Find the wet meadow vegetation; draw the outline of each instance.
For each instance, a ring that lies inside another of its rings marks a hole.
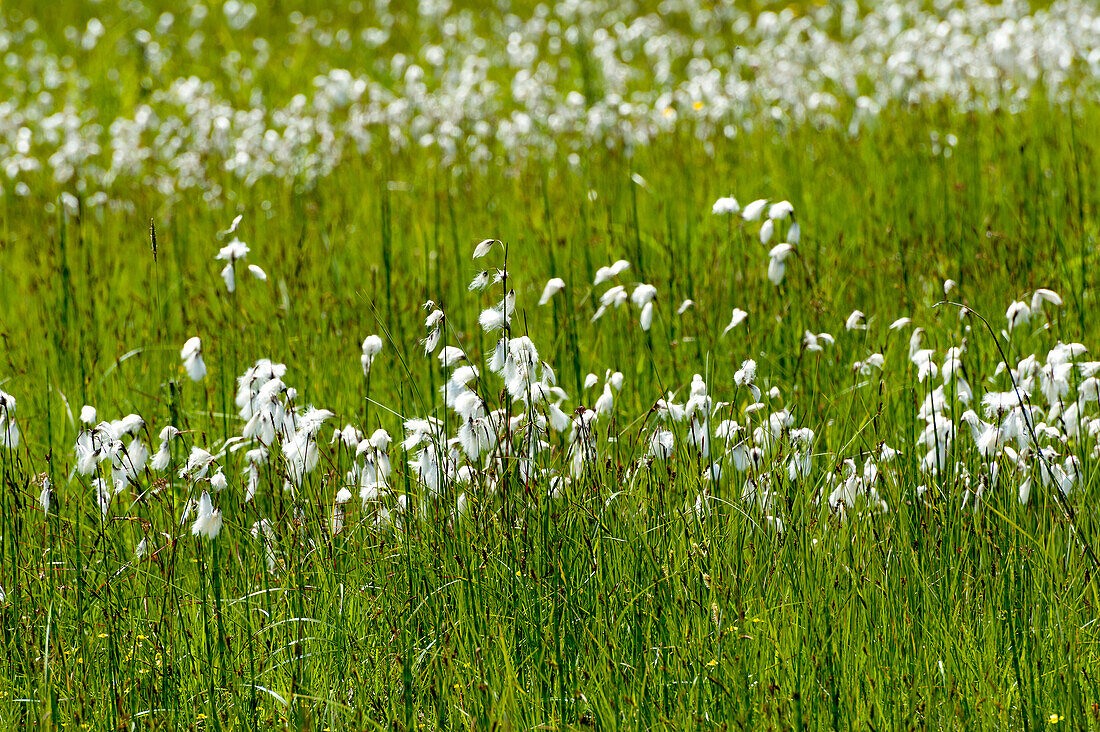
[[[669,0],[658,11],[627,3],[339,2],[66,2],[50,13],[25,1],[0,7],[0,397],[0,727],[34,729],[1022,729],[1100,727],[1100,579],[1100,327],[1096,299],[1100,197],[1100,15],[1090,3],[717,4]]]

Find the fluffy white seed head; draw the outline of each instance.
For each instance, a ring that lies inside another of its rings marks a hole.
[[[730,321],[723,331],[722,335],[724,336],[743,322],[747,318],[748,314],[747,312],[739,308],[733,308],[731,319]]]
[[[560,278],[551,278],[546,284],[538,303],[539,306],[545,305],[552,297],[563,289],[565,285],[564,281]]]
[[[487,255],[491,250],[494,244],[498,243],[498,241],[494,239],[485,239],[476,246],[472,256],[473,259],[478,259]]]
[[[749,221],[755,221],[759,219],[767,203],[767,199],[758,199],[745,206],[741,213],[744,220]]]
[[[206,367],[202,358],[201,341],[199,337],[196,336],[189,339],[184,345],[180,352],[184,367],[188,375],[193,381],[197,382],[204,378],[207,373]]]
[[[717,215],[731,215],[739,213],[741,209],[736,199],[732,196],[717,198],[712,207],[712,214]]]
[[[788,218],[793,212],[793,205],[788,201],[784,200],[770,206],[768,213],[768,218],[771,220],[782,220]]]
[[[218,536],[222,527],[222,515],[220,510],[214,508],[209,493],[204,491],[197,504],[197,516],[192,528],[192,534],[212,540]]]

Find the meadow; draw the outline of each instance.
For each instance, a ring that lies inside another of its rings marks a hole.
[[[1100,538],[1100,327],[1096,299],[1100,194],[1100,12],[1087,2],[771,3],[465,2],[199,2],[63,0],[50,9],[22,0],[0,6],[0,721],[4,729],[1019,729],[1100,728]]]

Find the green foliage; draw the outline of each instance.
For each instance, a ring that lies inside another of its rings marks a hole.
[[[1053,722],[1087,730],[1100,726],[1096,568],[1084,547],[1098,535],[1096,460],[1081,446],[1086,478],[1072,497],[1074,525],[1048,490],[1021,507],[1012,488],[988,492],[980,510],[962,509],[958,475],[921,473],[914,414],[925,394],[907,367],[907,337],[886,327],[903,314],[925,328],[930,348],[968,343],[968,368],[984,378],[1001,360],[994,337],[941,301],[944,278],[960,283],[952,296],[1000,327],[1006,304],[1041,286],[1060,292],[1066,306],[1008,342],[1012,361],[1071,340],[1098,347],[1095,294],[1100,116],[1092,103],[1072,112],[1037,101],[1018,113],[962,114],[938,107],[890,110],[859,136],[805,128],[746,131],[734,141],[698,141],[687,127],[631,154],[594,149],[576,166],[556,157],[498,166],[444,165],[414,152],[350,159],[311,187],[267,179],[250,186],[224,174],[222,207],[120,183],[110,197],[127,205],[67,209],[44,178],[27,197],[0,196],[0,388],[18,397],[22,445],[0,452],[0,726],[5,728],[328,729],[1041,728]],[[478,312],[500,296],[467,293],[473,244],[488,236],[507,242],[509,277],[519,297],[513,330],[530,335],[577,405],[599,396],[581,388],[586,373],[620,369],[628,384],[615,411],[622,437],[587,475],[550,499],[546,483],[506,477],[500,495],[471,496],[466,518],[454,519],[455,486],[399,531],[381,531],[357,508],[336,536],[329,530],[334,500],[353,458],[323,437],[321,465],[292,496],[277,468],[263,474],[257,499],[245,503],[242,455],[225,457],[224,530],[213,542],[193,537],[180,513],[197,488],[176,475],[187,450],[178,444],[165,478],[148,472],[123,492],[104,521],[89,480],[72,473],[81,404],[94,404],[105,419],[142,414],[147,444],[166,423],[185,430],[184,444],[213,447],[241,430],[233,402],[236,377],[260,357],[285,363],[302,402],[332,408],[338,420],[394,434],[395,488],[420,498],[399,444],[403,418],[447,413],[437,392],[446,375],[417,343],[428,299],[447,309],[447,338],[480,359],[495,343],[477,327]],[[702,472],[642,460],[655,401],[703,373],[715,397],[744,405],[732,377],[745,358],[757,359],[763,385],[778,385],[797,422],[817,429],[819,468],[811,481],[784,484],[784,531],[776,533],[732,481],[713,489],[714,510],[693,511]],[[768,283],[766,250],[750,227],[709,212],[715,197],[790,199],[804,235],[780,288]],[[900,449],[902,469],[881,490],[890,512],[839,516],[819,496],[843,454],[869,454],[885,443]],[[646,334],[624,307],[593,323],[595,270],[621,257],[632,261],[630,279],[658,286],[657,317]],[[239,231],[269,281],[244,280],[227,294],[213,258],[235,213],[245,215]],[[201,335],[211,375],[193,384],[180,366],[179,346]],[[359,343],[377,331],[387,343],[372,369],[367,422]],[[837,334],[836,347],[814,355],[800,347],[804,330]],[[250,528],[263,517],[274,522],[275,568]],[[851,364],[883,352],[887,370],[860,378]],[[557,275],[567,286],[548,306],[535,306],[544,283]],[[841,335],[854,307],[868,314],[869,330]],[[48,515],[36,503],[43,474],[56,488]],[[950,156],[932,153],[932,134],[958,136]],[[750,312],[747,324],[721,337],[733,306]],[[685,297],[697,303],[683,318],[674,313]]]

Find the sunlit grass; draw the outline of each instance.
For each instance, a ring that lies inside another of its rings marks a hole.
[[[930,473],[917,410],[937,381],[920,381],[910,359],[910,330],[887,327],[902,315],[923,329],[939,364],[949,347],[966,345],[961,368],[979,393],[1009,389],[1005,376],[989,381],[1003,359],[1012,368],[1030,354],[1078,341],[1095,352],[1098,127],[1095,104],[1068,110],[1037,102],[1016,114],[962,115],[945,108],[892,109],[857,136],[808,128],[746,131],[736,141],[700,141],[687,128],[630,154],[591,150],[578,166],[563,157],[500,165],[444,165],[412,152],[350,159],[314,186],[223,178],[223,207],[121,184],[111,197],[125,205],[74,208],[59,201],[61,191],[42,174],[29,195],[0,197],[0,390],[17,397],[18,449],[0,447],[0,726],[65,729],[1075,728],[1097,727],[1095,434],[1062,440],[1059,458],[1077,456],[1081,477],[1064,503],[1037,478],[1026,506],[1008,482],[985,488],[990,462],[961,437],[949,467]],[[451,374],[421,344],[429,299],[445,311],[442,345],[461,347],[484,370],[481,397],[521,415],[486,365],[498,336],[478,327],[479,314],[502,299],[502,285],[471,293],[466,286],[482,270],[505,266],[503,245],[471,261],[476,242],[495,238],[507,246],[507,287],[516,289],[510,335],[530,337],[570,400],[594,408],[611,371],[623,374],[611,414],[598,418],[595,459],[570,483],[569,432],[549,436],[527,479],[518,459],[465,487],[443,479],[436,496],[407,464],[416,456],[402,447],[405,419],[435,415],[451,437],[459,426],[439,392]],[[684,401],[699,373],[713,396],[750,428],[785,407],[795,428],[812,428],[814,469],[805,479],[790,478],[785,460],[755,475],[777,491],[776,507],[745,498],[743,478],[726,463],[721,480],[707,481],[710,463],[691,450],[684,423],[666,425],[675,434],[674,458],[647,455],[651,434],[661,422],[656,400]],[[220,451],[242,428],[235,379],[262,357],[285,364],[295,404],[336,413],[317,434],[318,465],[291,491],[280,439],[257,472],[258,491],[247,501],[248,449]],[[184,433],[170,447],[169,467],[127,478],[103,511],[93,480],[113,486],[110,460],[76,472],[82,405],[94,405],[100,421],[141,414],[139,437],[152,454],[172,424]],[[759,226],[710,212],[718,196],[790,200],[803,232],[780,286],[770,282]],[[363,436],[385,429],[394,472],[379,501],[362,507],[357,488],[342,509],[333,504],[358,459],[332,428],[355,424]],[[214,490],[210,480],[180,475],[195,445],[215,453],[228,485],[213,497],[224,523],[214,539],[193,535],[191,502]],[[877,493],[890,510],[838,510],[825,498],[846,473],[845,461],[879,461],[888,446]],[[651,283],[657,291],[650,330],[629,302],[591,323],[608,284]],[[1042,287],[1062,295],[1008,335],[1005,308]],[[748,358],[757,362],[756,386],[780,389],[759,414],[743,409],[756,399],[734,376]],[[215,256],[233,235],[251,247],[236,266],[236,290],[228,292]],[[207,374],[194,382],[181,360],[180,347],[198,335]],[[623,258],[632,266],[613,283],[591,285],[599,269]],[[367,335],[382,341],[367,378],[360,359]],[[828,332],[836,339],[818,353],[804,348],[804,334]],[[852,365],[879,353],[884,365],[862,373]],[[746,310],[746,320],[722,336],[734,308]],[[550,277],[565,287],[539,307]],[[53,486],[48,513],[40,503],[44,481]],[[245,274],[247,263],[263,267],[266,281]],[[857,308],[867,328],[845,328]]]

